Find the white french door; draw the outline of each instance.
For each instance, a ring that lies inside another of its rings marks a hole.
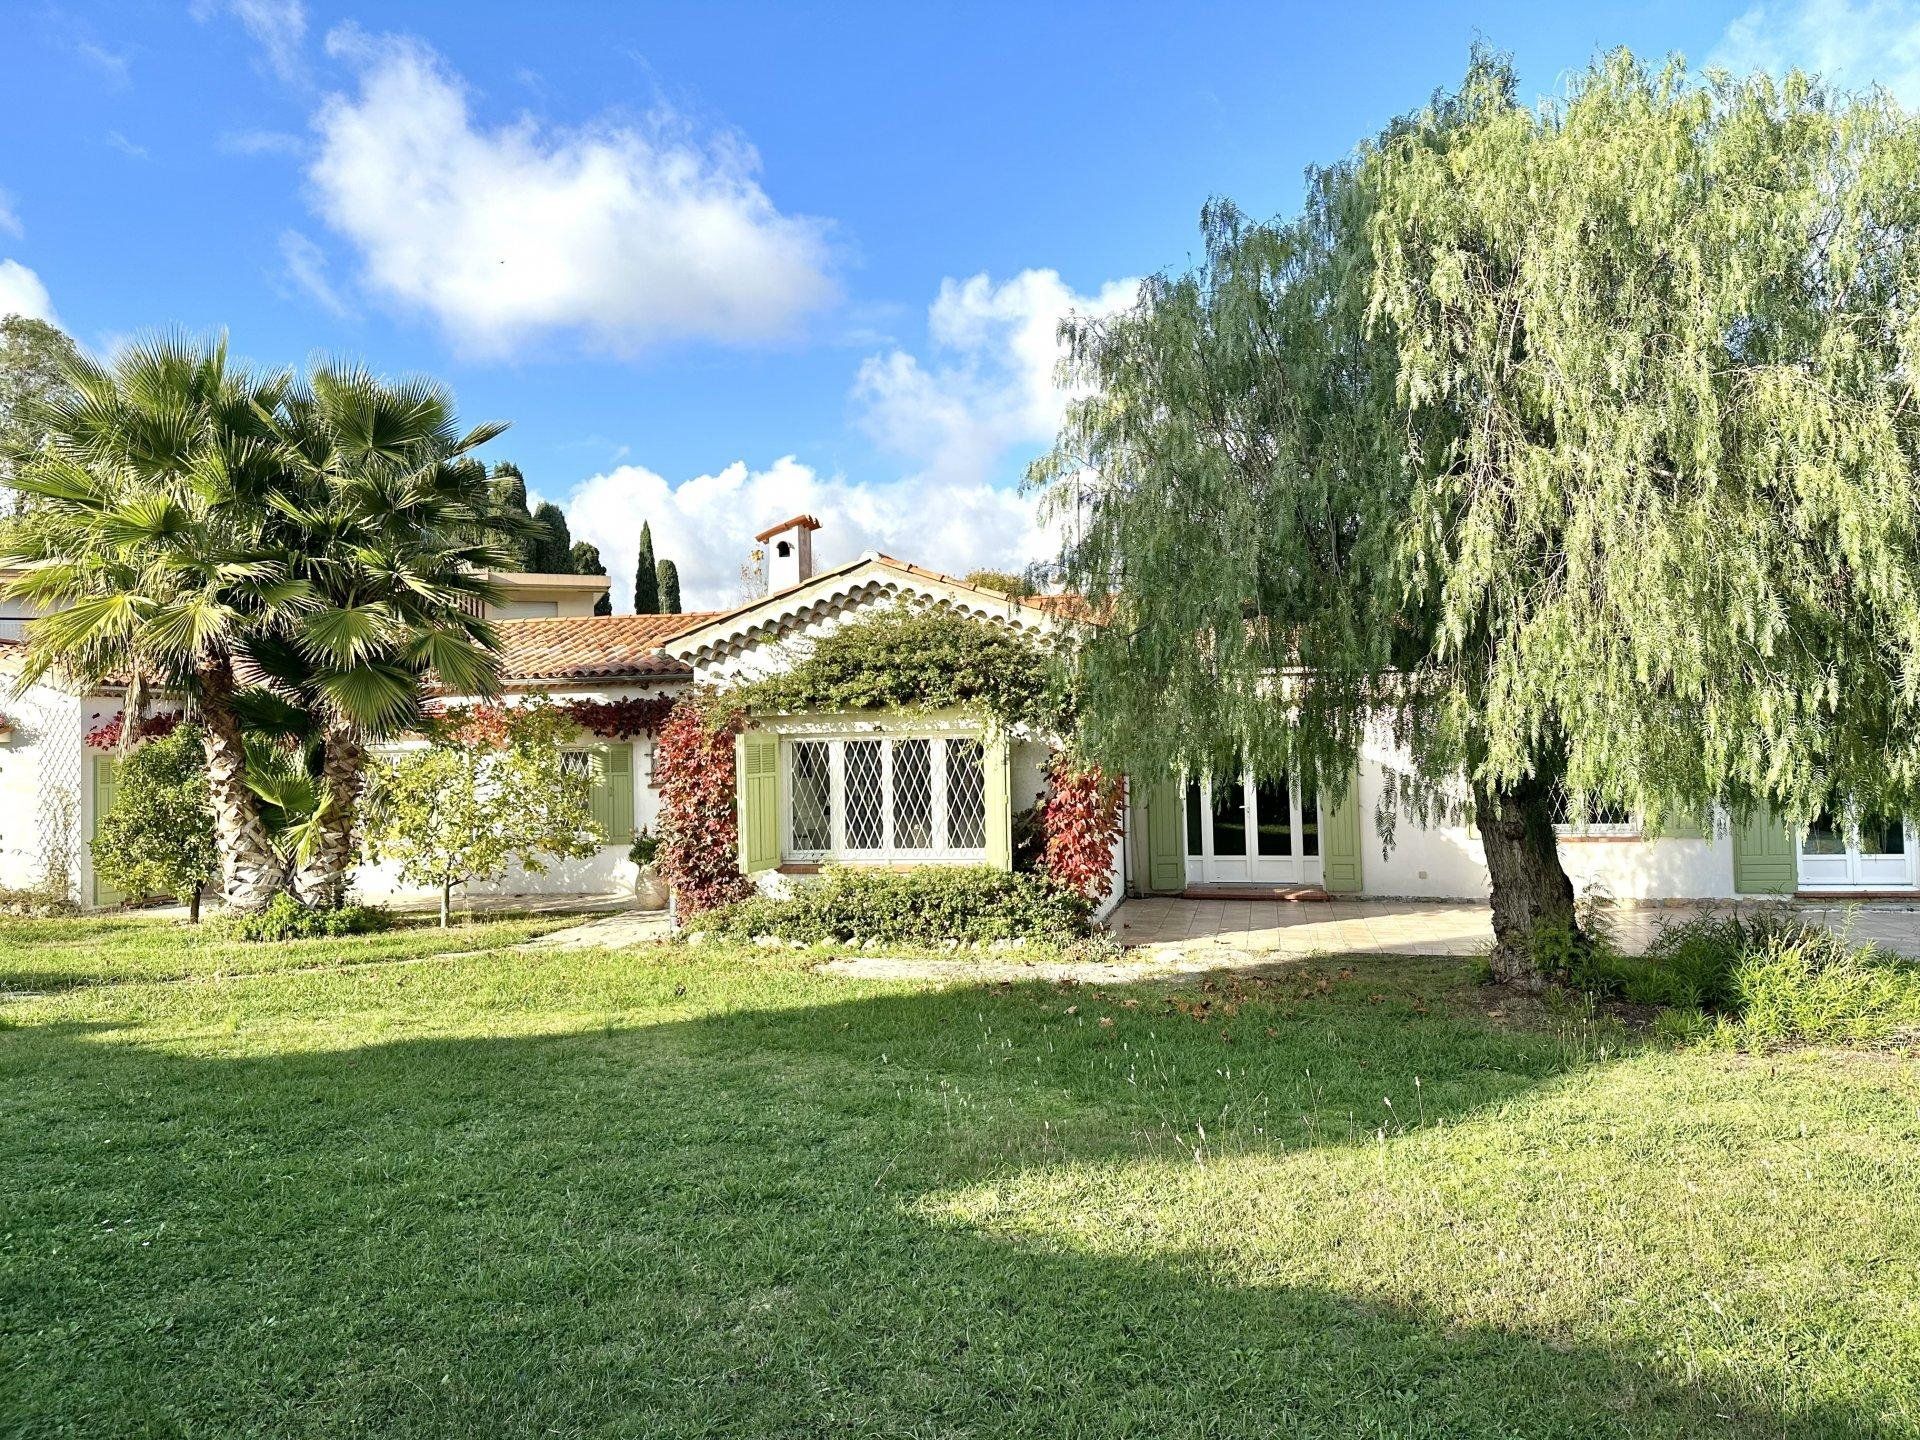
[[[1799,888],[1810,890],[1908,890],[1916,887],[1915,838],[1911,825],[1902,820],[1863,819],[1856,828],[1823,814],[1801,835],[1798,858]]]
[[[1186,843],[1189,879],[1211,884],[1269,884],[1318,882],[1321,874],[1317,796],[1305,793],[1289,777],[1267,782],[1249,774],[1216,780],[1189,781],[1185,793]]]

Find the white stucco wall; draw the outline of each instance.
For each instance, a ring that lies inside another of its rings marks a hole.
[[[1393,846],[1384,853],[1375,822],[1383,797],[1392,792],[1395,776],[1411,773],[1409,757],[1385,735],[1376,731],[1363,749],[1359,774],[1359,799],[1365,848],[1362,859],[1363,892],[1370,896],[1480,900],[1489,890],[1483,845],[1470,825],[1419,826],[1403,814],[1395,821]],[[1722,816],[1712,835],[1702,838],[1565,837],[1560,844],[1561,861],[1579,894],[1597,892],[1618,900],[1664,900],[1725,898],[1734,895],[1731,835]]]
[[[64,852],[71,895],[84,901],[92,870],[86,847],[89,818],[82,736],[89,724],[90,702],[46,684],[36,684],[17,696],[8,691],[0,709],[14,726],[7,740],[0,744],[0,886],[23,887],[38,885]]]
[[[455,890],[456,907],[462,896],[503,897],[573,894],[627,896],[634,894],[639,869],[628,858],[630,843],[623,837],[587,858],[552,862],[544,873],[531,873],[513,865],[499,881],[479,882]],[[399,878],[397,863],[385,862],[357,867],[351,889],[356,899],[374,902],[393,900],[422,901],[438,898],[436,888],[408,885]],[[643,735],[632,737],[635,826],[643,830],[657,829],[660,803],[653,781],[654,737]],[[543,693],[557,702],[585,699],[603,702],[680,692],[685,682],[620,684],[592,687],[557,688]],[[526,703],[527,694],[505,696],[506,705]],[[582,735],[583,744],[598,738]]]

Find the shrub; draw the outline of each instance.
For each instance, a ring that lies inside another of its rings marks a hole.
[[[829,870],[818,879],[798,884],[787,897],[755,896],[715,910],[700,920],[703,931],[744,940],[765,935],[808,943],[873,939],[894,942],[1029,940],[1070,940],[1089,933],[1090,904],[1083,896],[1044,877],[1014,874],[985,867],[927,867],[904,871]]]
[[[254,942],[276,942],[314,938],[331,938],[379,932],[389,929],[393,922],[391,914],[384,909],[366,906],[347,906],[331,909],[318,909],[305,906],[289,893],[277,894],[262,911],[231,917],[223,923],[228,932],[238,939]]]

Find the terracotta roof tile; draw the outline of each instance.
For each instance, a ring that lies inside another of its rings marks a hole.
[[[508,683],[558,679],[610,679],[688,675],[689,667],[663,653],[659,647],[667,639],[715,617],[716,611],[671,615],[628,615],[502,620],[494,623],[500,638],[503,676]]]

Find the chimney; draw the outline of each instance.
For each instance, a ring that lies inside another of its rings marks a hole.
[[[755,540],[766,547],[765,569],[768,593],[775,593],[795,586],[811,578],[813,573],[812,532],[820,528],[820,522],[813,516],[802,513],[757,534]]]

